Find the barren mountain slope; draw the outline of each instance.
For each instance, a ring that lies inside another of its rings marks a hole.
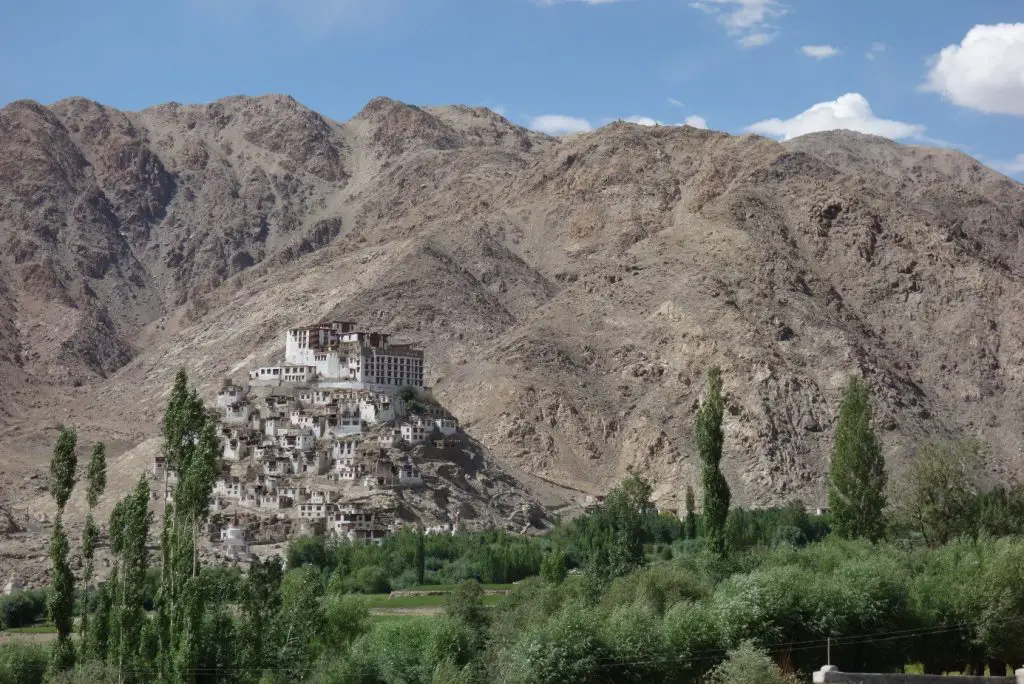
[[[725,468],[737,502],[822,501],[831,439],[842,386],[848,373],[862,373],[876,394],[877,418],[890,464],[897,476],[913,444],[924,438],[978,433],[990,444],[992,477],[1014,475],[1024,461],[1021,413],[1024,194],[1021,186],[956,152],[909,147],[846,132],[811,135],[784,144],[687,128],[616,125],[561,141],[525,131],[486,110],[452,107],[423,110],[380,98],[344,125],[328,121],[287,98],[233,98],[202,106],[167,105],[128,115],[74,99],[46,108],[19,103],[2,110],[0,123],[28,108],[54,132],[18,147],[0,135],[0,240],[27,240],[35,225],[20,207],[32,191],[59,210],[96,191],[117,221],[69,221],[70,232],[113,241],[118,268],[90,276],[59,239],[37,250],[100,294],[111,313],[107,317],[133,358],[107,377],[64,390],[61,400],[88,437],[112,434],[127,445],[153,433],[174,369],[182,364],[207,391],[223,376],[280,353],[282,329],[327,316],[345,317],[426,345],[429,384],[498,460],[569,486],[601,492],[631,464],[653,476],[659,501],[674,506],[697,472],[691,429],[708,365],[722,364],[728,398]],[[13,421],[0,449],[45,462],[43,426],[54,424],[51,402]],[[3,264],[19,327],[53,330],[52,315],[23,305],[32,282],[7,249]],[[25,368],[39,376],[61,361],[22,332],[18,348],[43,360]],[[46,175],[10,161],[30,149],[48,164]],[[136,298],[102,294],[124,291],[137,271]]]

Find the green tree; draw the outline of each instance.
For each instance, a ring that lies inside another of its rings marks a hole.
[[[324,643],[330,648],[336,648],[350,643],[370,627],[370,616],[364,598],[357,595],[349,594],[328,596],[324,601],[324,622],[322,634]]]
[[[565,555],[561,549],[555,548],[550,551],[543,559],[541,565],[541,577],[546,581],[553,584],[561,584],[566,578],[568,573]]]
[[[95,609],[88,626],[88,631],[84,636],[82,651],[96,660],[106,660],[108,656],[109,630],[114,597],[112,593],[117,583],[111,579],[99,586],[95,599]]]
[[[94,443],[87,473],[88,480],[87,501],[88,510],[83,531],[82,553],[85,564],[84,573],[84,608],[82,612],[80,628],[82,639],[82,652],[88,658],[98,656],[89,649],[92,644],[89,639],[89,587],[94,571],[94,552],[98,531],[92,513],[106,487],[106,469],[105,448],[103,443]]]
[[[50,489],[58,508],[50,545],[52,565],[52,578],[51,591],[47,601],[48,614],[57,628],[57,640],[51,652],[51,672],[58,673],[74,666],[74,649],[70,638],[73,627],[74,579],[69,562],[70,545],[63,523],[63,511],[74,487],[77,464],[76,448],[78,435],[72,428],[62,427],[55,445],[50,465],[51,475]]]
[[[74,579],[69,563],[70,545],[60,516],[55,523],[50,546],[50,552],[53,565],[53,575],[51,583],[51,590],[47,598],[48,613],[57,630],[57,640],[51,652],[51,671],[58,672],[70,669],[74,664],[74,650],[70,637],[73,627]]]
[[[697,520],[695,510],[695,497],[693,489],[691,485],[687,485],[685,496],[685,522],[684,524],[685,538],[690,539],[697,539]]]
[[[58,517],[62,513],[74,487],[77,464],[76,448],[77,444],[77,433],[73,428],[62,426],[54,448],[50,466],[51,475],[50,490],[58,508]]]
[[[656,513],[651,498],[652,490],[650,484],[638,474],[631,473],[606,496],[604,510],[611,520],[612,532],[612,544],[609,555],[616,576],[632,571],[644,563],[644,543],[649,540],[647,521]]]
[[[425,582],[425,565],[426,561],[425,544],[425,536],[422,528],[418,528],[416,532],[415,564],[417,585],[422,586]]]
[[[488,623],[486,609],[483,602],[483,589],[476,580],[466,580],[455,587],[449,595],[445,609],[447,614],[463,621],[472,628],[482,633]]]
[[[881,448],[871,425],[872,415],[869,390],[857,377],[851,377],[845,389],[836,429],[830,473],[830,482],[828,499],[833,529],[838,535],[848,538],[865,538],[874,542],[882,537],[885,527],[884,517],[886,476]]]
[[[195,390],[189,390],[187,376],[183,370],[179,370],[172,388],[163,422],[165,469],[178,475],[178,481],[172,506],[164,498],[164,525],[161,537],[162,558],[160,587],[157,598],[158,649],[160,656],[159,668],[165,681],[176,682],[191,681],[200,655],[200,638],[203,616],[203,593],[198,574],[198,540],[202,524],[207,518],[220,447],[214,423],[208,419],[202,402]]]
[[[150,491],[144,477],[140,477],[136,487],[114,507],[109,524],[111,548],[116,557],[114,572],[108,582],[114,586],[115,595],[111,611],[111,625],[108,644],[108,661],[128,681],[141,681],[144,673],[152,664],[141,659],[143,627],[147,622],[143,612],[143,596],[147,567],[147,543],[152,516],[148,509]]]
[[[237,657],[239,662],[246,664],[246,670],[242,679],[247,682],[257,681],[264,670],[275,666],[276,660],[275,655],[271,650],[271,645],[274,641],[272,633],[277,624],[281,605],[281,587],[283,572],[280,558],[275,558],[262,562],[258,560],[252,563],[241,590],[240,619],[238,629]]]
[[[978,525],[978,489],[974,480],[981,462],[980,444],[976,442],[928,443],[919,446],[910,464],[899,503],[898,513],[924,540],[930,546],[942,546],[957,536],[976,533]]]
[[[708,373],[708,394],[697,416],[696,425],[696,438],[701,460],[701,474],[703,485],[703,516],[705,524],[705,533],[712,550],[721,555],[725,553],[725,529],[730,502],[730,493],[728,485],[720,468],[724,438],[723,426],[724,402],[721,371],[718,366],[712,366]]]
[[[282,668],[290,681],[303,681],[308,675],[322,645],[320,633],[325,621],[322,600],[322,587],[319,571],[310,565],[287,571],[281,584],[281,608],[276,626],[279,639],[277,646],[278,668]]]

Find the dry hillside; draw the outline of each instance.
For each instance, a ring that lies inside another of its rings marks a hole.
[[[673,507],[698,473],[691,430],[707,366],[723,366],[727,396],[725,470],[737,502],[758,504],[798,498],[820,503],[841,387],[850,372],[863,375],[875,393],[877,422],[896,476],[914,444],[926,438],[979,435],[990,445],[989,477],[1013,478],[1024,460],[1024,327],[1024,187],[958,152],[906,146],[845,131],[811,135],[786,143],[680,127],[648,128],[622,123],[560,140],[527,131],[486,110],[460,107],[421,109],[380,97],[345,124],[329,120],[285,96],[267,96],[121,112],[77,97],[48,106],[18,101],[0,110],[0,374],[8,391],[0,395],[0,455],[5,459],[3,499],[14,505],[39,494],[22,479],[45,468],[56,423],[70,420],[86,439],[104,438],[118,454],[153,436],[173,371],[183,365],[204,390],[281,350],[283,328],[336,315],[425,346],[435,392],[498,462],[569,488],[602,492],[631,465],[653,477],[660,502]]]

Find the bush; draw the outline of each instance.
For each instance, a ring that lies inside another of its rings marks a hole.
[[[503,662],[503,672],[495,679],[512,684],[573,684],[597,681],[609,659],[610,654],[599,636],[599,621],[595,610],[579,605],[567,605],[560,613],[546,622],[529,628],[510,650]]]
[[[752,642],[745,641],[737,648],[729,652],[726,660],[713,670],[710,680],[712,684],[797,684],[798,680],[790,675],[783,674],[768,654],[754,646]]]
[[[42,684],[49,659],[49,648],[42,645],[36,645],[9,643],[0,647],[0,682],[8,682],[22,684]]]
[[[673,656],[672,668],[678,681],[694,681],[704,674],[713,663],[706,658],[706,654],[715,651],[721,647],[720,630],[714,615],[708,608],[706,602],[685,601],[676,604],[666,613],[662,625],[663,634],[668,647]]]
[[[478,582],[470,579],[458,585],[449,595],[446,606],[446,614],[461,621],[475,629],[481,630],[487,626],[488,618],[483,601],[483,591]]]
[[[358,569],[353,578],[354,586],[355,590],[365,594],[377,594],[390,592],[391,588],[388,578],[384,570],[377,566],[368,566]]]
[[[542,560],[540,574],[544,580],[553,584],[559,584],[565,580],[568,572],[564,553],[558,549],[550,551]]]
[[[335,649],[350,643],[367,630],[369,626],[369,613],[363,598],[350,595],[334,595],[326,598],[324,602],[324,612],[325,622],[322,634],[323,641],[328,649]]]
[[[612,681],[619,682],[654,683],[661,681],[677,681],[669,675],[666,661],[676,655],[669,650],[661,628],[661,619],[652,607],[642,602],[621,606],[607,616],[602,627],[602,639],[611,653],[611,660],[604,675]]]
[[[119,684],[117,668],[98,661],[78,664],[73,670],[53,675],[47,680],[48,684]]]

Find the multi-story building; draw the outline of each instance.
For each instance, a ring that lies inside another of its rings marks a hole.
[[[395,390],[407,386],[424,388],[424,351],[407,344],[391,344],[389,334],[356,331],[354,322],[335,321],[289,330],[286,334],[285,361],[295,367],[312,367],[319,381],[334,381],[354,383],[370,388],[377,388],[383,391]],[[254,371],[256,378],[278,375],[283,378],[283,367],[275,374],[273,367]]]

